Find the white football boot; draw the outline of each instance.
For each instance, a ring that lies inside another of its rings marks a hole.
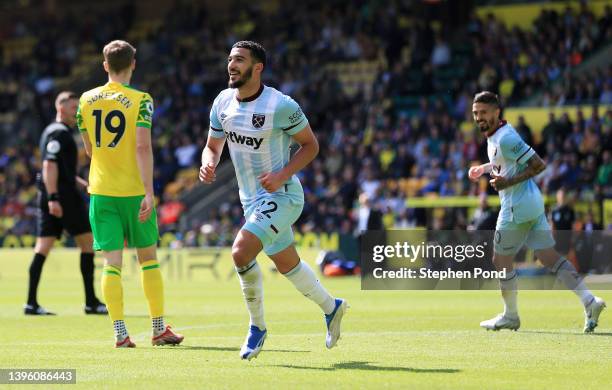
[[[329,349],[333,348],[337,343],[340,337],[341,329],[341,322],[344,315],[348,307],[348,305],[346,301],[342,299],[336,298],[334,311],[330,315],[325,315],[325,319],[327,328],[326,341],[326,347]]]
[[[594,297],[593,301],[585,310],[585,320],[584,333],[592,333],[597,326],[599,317],[601,313],[606,307],[606,303],[602,299],[598,297]]]
[[[502,313],[491,319],[483,321],[479,324],[483,328],[489,330],[497,331],[501,329],[508,329],[516,331],[520,328],[520,318],[517,316],[516,318],[507,316]]]

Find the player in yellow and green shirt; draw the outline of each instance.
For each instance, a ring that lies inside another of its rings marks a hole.
[[[80,98],[77,116],[77,122],[87,153],[91,158],[89,181],[89,191],[91,195],[89,216],[94,238],[94,249],[103,251],[105,260],[102,282],[102,289],[114,327],[117,347],[136,347],[131,341],[124,323],[123,296],[121,280],[122,252],[125,242],[130,247],[135,247],[142,270],[142,284],[148,303],[153,326],[152,345],[179,344],[184,336],[174,333],[163,321],[163,283],[156,255],[158,232],[153,189],[153,158],[150,132],[154,110],[153,101],[149,94],[132,88],[129,84],[135,65],[135,48],[125,41],[116,40],[109,43],[103,48],[104,68],[109,77],[108,83],[84,93]]]

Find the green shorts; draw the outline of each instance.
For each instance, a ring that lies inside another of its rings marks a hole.
[[[144,248],[157,244],[159,236],[156,211],[154,209],[148,220],[142,223],[138,221],[138,216],[141,202],[144,196],[118,197],[92,194],[90,198],[89,217],[94,239],[94,250],[110,251],[123,249],[127,241],[127,247]]]

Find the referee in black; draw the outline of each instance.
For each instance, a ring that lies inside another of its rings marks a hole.
[[[37,298],[37,291],[44,262],[56,240],[60,238],[64,229],[72,236],[81,250],[80,265],[85,291],[85,314],[107,314],[106,306],[95,297],[93,281],[94,277],[94,264],[93,239],[89,222],[87,209],[77,187],[77,182],[86,188],[88,183],[76,175],[78,149],[72,133],[76,123],[76,114],[79,96],[72,92],[64,91],[59,94],[55,100],[56,120],[44,129],[40,142],[40,150],[42,161],[42,172],[37,175],[38,192],[37,203],[37,236],[33,259],[29,269],[29,287],[27,303],[24,307],[25,315],[55,315],[39,305]]]
[[[551,211],[551,219],[553,231],[553,235],[555,240],[555,249],[564,256],[567,256],[573,246],[572,228],[575,221],[575,214],[572,206],[571,205],[571,199],[568,198],[565,188],[562,188],[557,191],[556,196],[557,206]]]

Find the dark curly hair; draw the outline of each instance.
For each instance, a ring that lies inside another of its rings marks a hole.
[[[251,55],[255,62],[259,62],[266,66],[266,51],[264,47],[260,44],[256,42],[252,41],[239,41],[234,44],[231,48],[242,48],[250,50]]]

